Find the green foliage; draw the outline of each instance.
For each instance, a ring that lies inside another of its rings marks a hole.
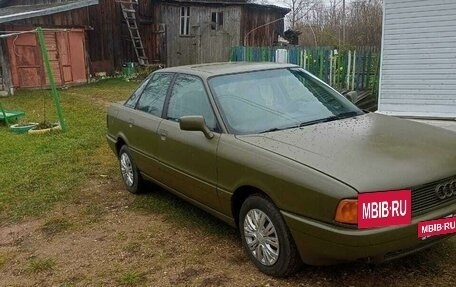
[[[56,264],[54,260],[50,258],[46,258],[42,259],[38,258],[30,259],[27,270],[30,272],[34,273],[38,273],[46,271],[50,271],[54,268]]]
[[[119,283],[122,285],[127,286],[135,286],[139,284],[144,282],[146,279],[144,274],[132,271],[130,271],[122,274],[119,279]]]

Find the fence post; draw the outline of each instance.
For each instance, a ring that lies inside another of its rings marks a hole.
[[[306,65],[307,67],[307,51],[305,48],[304,52],[303,67],[303,68],[307,70]]]
[[[367,69],[366,68],[367,77],[366,89],[370,89],[371,80],[371,76],[372,68],[371,70],[372,64],[372,55],[371,51],[370,50],[368,54]]]
[[[329,85],[331,86],[333,85],[332,81],[333,77],[332,78],[333,64],[333,51],[331,48],[330,55],[330,61],[329,76]]]
[[[352,71],[353,69],[352,78],[352,90],[356,90],[355,87],[355,81],[356,65],[356,50],[354,50],[353,55],[353,66]]]
[[[350,77],[351,61],[351,52],[352,51],[348,50],[348,61],[346,73],[346,88],[349,89],[350,89]]]

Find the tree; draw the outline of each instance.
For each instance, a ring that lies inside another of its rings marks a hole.
[[[296,24],[306,18],[306,17],[309,13],[310,9],[314,8],[319,1],[311,0],[288,0],[286,2],[291,11],[290,12],[288,17],[291,30],[295,30],[296,26]]]
[[[381,44],[382,31],[383,0],[346,0],[346,7],[344,15],[343,0],[281,0],[277,1],[267,0],[249,0],[261,4],[270,4],[288,7],[290,11],[287,16],[287,25],[292,31],[296,31],[299,35],[299,44],[303,46],[331,46],[335,47],[348,46],[370,46],[380,48]],[[343,17],[345,14],[345,41],[343,41]]]
[[[321,3],[311,8],[307,16],[296,23],[296,29],[301,32],[300,41],[300,45],[307,46],[315,46],[313,45],[339,47],[344,45],[347,46],[370,46],[380,48],[381,44],[382,30],[382,0],[367,0],[347,1],[347,5],[345,13],[345,27],[346,33],[345,44],[343,40],[343,26],[342,22],[343,14],[342,0],[329,0],[325,5]]]

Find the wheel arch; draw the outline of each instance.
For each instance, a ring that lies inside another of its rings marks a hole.
[[[116,151],[116,155],[119,156],[119,154],[120,150],[123,145],[127,145],[128,147],[128,142],[123,134],[119,134],[116,138],[115,147]]]
[[[252,185],[244,185],[239,187],[234,191],[234,192],[231,198],[231,210],[234,220],[236,228],[237,227],[239,227],[239,213],[241,209],[243,202],[249,197],[255,194],[261,195],[269,200],[274,204],[275,204],[271,198],[267,193],[260,188],[256,187]]]

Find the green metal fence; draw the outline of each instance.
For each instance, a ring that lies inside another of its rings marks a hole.
[[[316,47],[312,48],[298,47],[288,47],[284,48],[272,47],[250,47],[238,46],[231,49],[230,61],[272,62],[276,62],[276,53],[277,49],[287,49],[287,57],[286,61],[300,66],[312,73],[333,87],[340,90],[345,90],[370,91],[373,95],[377,95],[378,91],[379,74],[380,66],[380,53],[376,48],[364,47],[351,50],[335,50],[328,47]]]

